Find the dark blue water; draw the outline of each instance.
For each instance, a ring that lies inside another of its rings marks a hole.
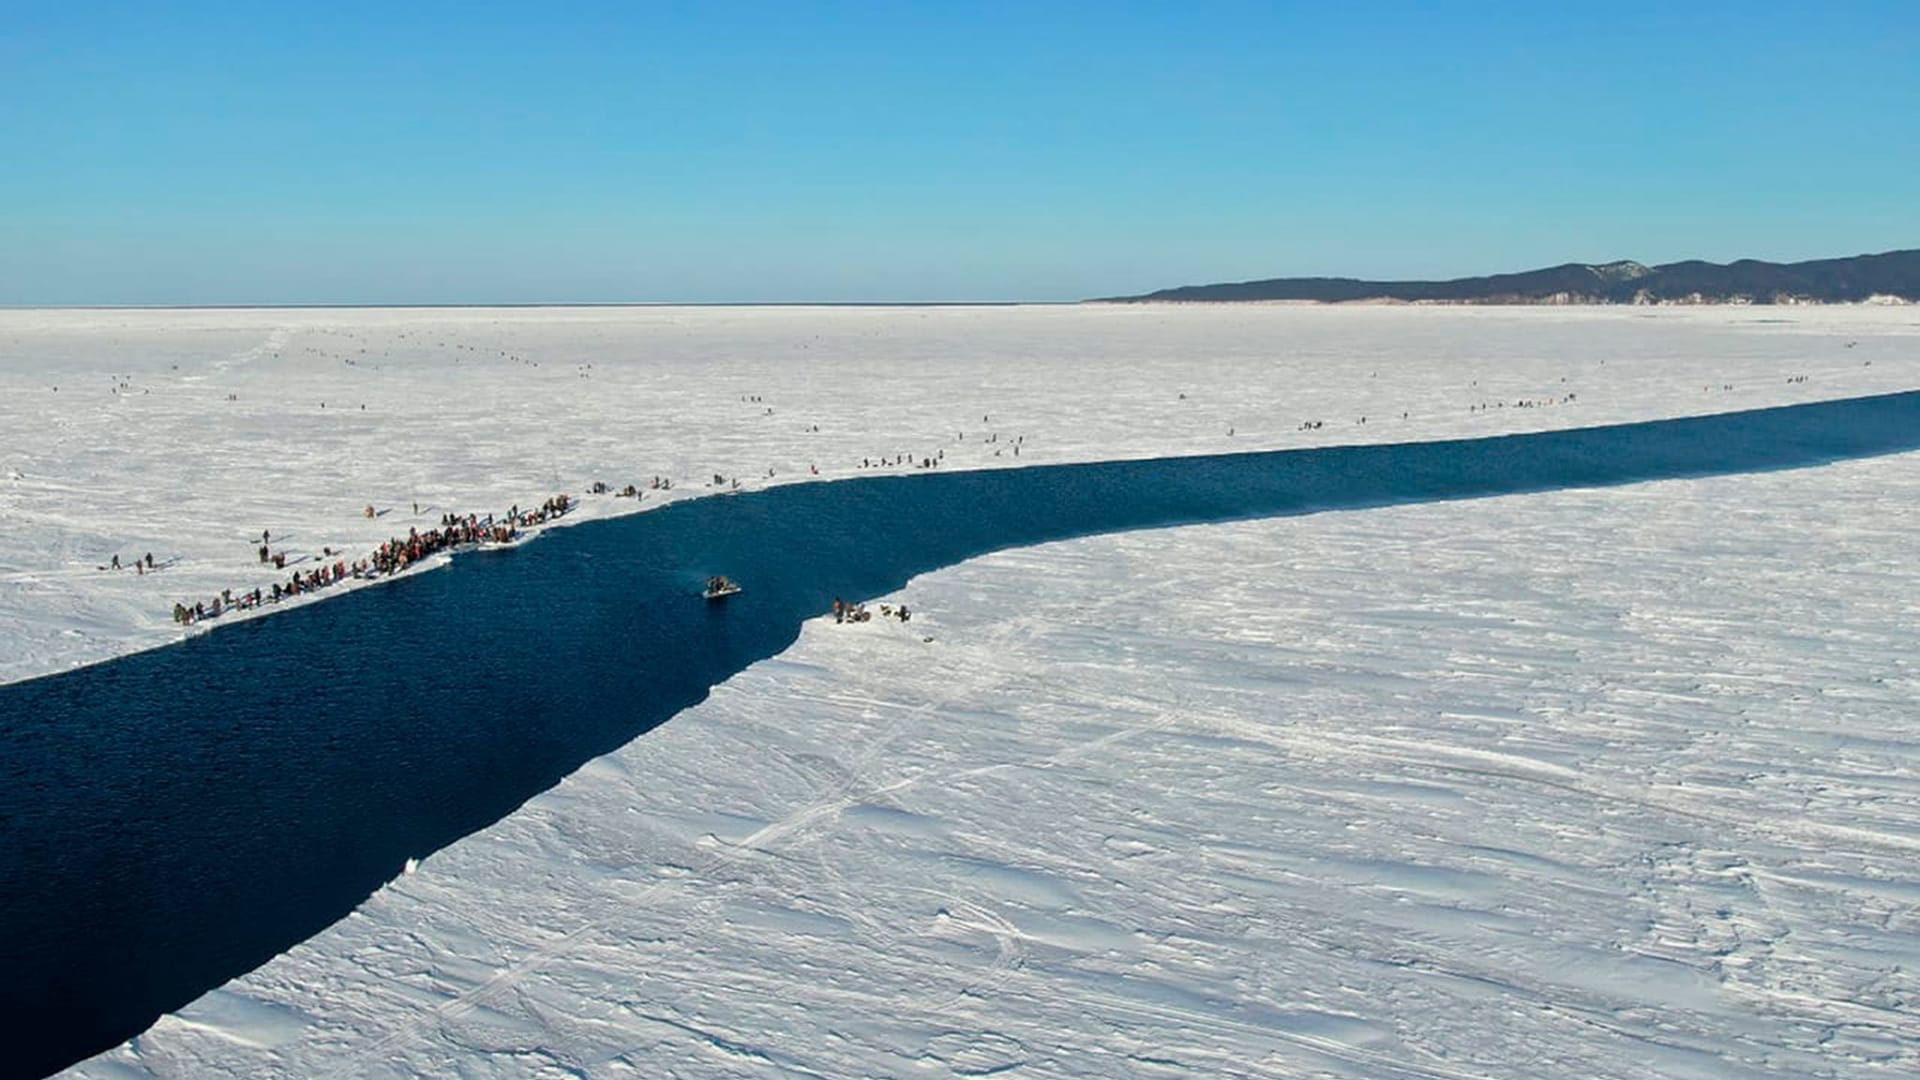
[[[1805,465],[1854,456],[1920,449],[1920,392],[1713,417],[1489,439],[848,480],[692,501],[640,515],[561,530],[517,551],[461,557],[450,568],[331,599],[83,670],[0,688],[0,1048],[0,1074],[38,1075],[118,1043],[172,1009],[324,928],[395,874],[406,856],[426,854],[496,820],[594,756],[610,751],[703,698],[712,684],[786,647],[837,596],[864,598],[901,588],[912,576],[1006,547],[1116,530]],[[720,606],[696,595],[711,573],[735,576],[748,590]]]

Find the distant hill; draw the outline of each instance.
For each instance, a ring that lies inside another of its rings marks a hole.
[[[1680,304],[1745,303],[1759,304],[1857,302],[1881,297],[1920,302],[1920,249],[1785,264],[1743,259],[1725,265],[1693,260],[1648,267],[1628,260],[1597,265],[1574,263],[1523,272],[1443,281],[1370,281],[1348,278],[1309,277],[1176,287],[1139,296],[1104,298],[1108,302],[1191,301],[1305,301],[1333,303],[1371,301],[1441,304]]]

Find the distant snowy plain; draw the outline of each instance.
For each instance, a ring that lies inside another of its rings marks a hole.
[[[1799,470],[1142,532],[1009,551],[923,577],[903,591],[913,622],[809,623],[797,644],[493,826],[431,856],[332,928],[74,1071],[87,1076],[555,1075],[1894,1076],[1920,1071],[1920,786],[1914,734],[1920,454]],[[369,542],[351,513],[366,502],[483,508],[671,471],[691,494],[704,474],[858,473],[860,456],[947,451],[947,468],[1010,464],[991,451],[1024,434],[1021,463],[1487,434],[1740,408],[1920,387],[1910,309],[1589,310],[1174,308],[0,314],[9,355],[111,356],[71,319],[120,320],[157,367],[152,395],[138,382],[4,450],[14,503],[41,542],[6,534],[7,641],[15,678],[161,639],[172,627],[142,624],[148,587],[246,571],[246,535],[267,524],[304,544]],[[194,509],[162,531],[181,562],[151,580],[85,566],[170,505]],[[235,347],[290,326],[277,349],[231,365],[252,391],[168,384],[215,340]],[[351,334],[412,360],[290,359],[295,342]],[[165,483],[141,445],[182,454],[194,481],[146,493],[127,476]],[[367,421],[299,402],[369,386]],[[142,418],[170,394],[208,417],[180,428]],[[94,473],[76,430],[131,449]],[[8,386],[9,432],[31,415]],[[263,400],[246,421],[218,408]]]

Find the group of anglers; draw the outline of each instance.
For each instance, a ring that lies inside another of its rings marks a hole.
[[[632,483],[616,491],[603,481],[596,481],[588,488],[591,494],[611,494],[615,497],[628,497],[637,499],[643,497],[642,492]],[[658,480],[656,476],[654,488],[658,490]]]
[[[573,509],[572,497],[562,493],[546,500],[537,508],[522,511],[516,504],[503,517],[443,514],[438,527],[424,532],[411,527],[406,538],[392,537],[367,557],[349,562],[343,558],[307,571],[295,571],[285,583],[274,582],[268,591],[258,587],[237,594],[230,588],[209,600],[174,604],[173,620],[185,626],[235,610],[245,610],[322,589],[348,579],[369,579],[395,574],[432,555],[471,545],[513,542],[521,529],[554,520]],[[261,562],[272,561],[276,568],[285,568],[285,553],[269,554],[270,532],[263,531],[259,551]],[[333,556],[332,548],[325,548],[323,554]]]
[[[833,611],[836,623],[861,622],[869,621],[874,617],[863,602],[847,602],[836,597],[833,602]],[[905,603],[897,606],[882,603],[880,607],[882,618],[896,618],[903,623],[910,620],[911,614]]]
[[[930,455],[917,455],[906,451],[875,457],[863,457],[860,461],[860,468],[887,468],[903,466],[920,469],[938,469],[944,464],[945,452],[943,448]],[[1019,457],[1024,443],[1024,434],[1003,442],[999,432],[990,431],[983,437],[976,431],[975,445],[993,446],[992,453],[994,457],[1002,457],[1005,450],[1011,450],[1012,456]],[[965,431],[957,431],[955,439],[957,443],[965,441]],[[990,416],[982,416],[983,423],[990,421]],[[819,471],[815,467],[812,472],[817,475]],[[819,430],[816,424],[812,430]]]
[[[1491,403],[1486,402],[1470,405],[1469,412],[1488,412],[1498,409],[1504,409],[1510,406],[1521,409],[1541,408],[1572,403],[1577,400],[1577,394],[1570,392],[1557,398],[1517,399],[1510,403],[1502,399]],[[1731,389],[1731,383],[1724,388]]]

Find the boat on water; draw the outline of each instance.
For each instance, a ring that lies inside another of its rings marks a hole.
[[[740,585],[723,575],[716,575],[709,578],[702,596],[709,601],[718,601],[741,591]]]

